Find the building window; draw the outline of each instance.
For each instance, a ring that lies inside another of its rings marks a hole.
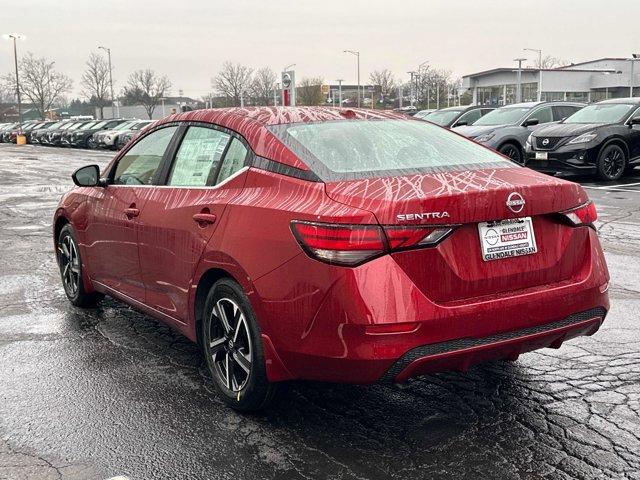
[[[568,101],[579,102],[583,102],[585,103],[589,101],[589,92],[566,92],[566,100]]]
[[[564,92],[544,92],[543,91],[541,100],[544,101],[563,101],[564,99]]]

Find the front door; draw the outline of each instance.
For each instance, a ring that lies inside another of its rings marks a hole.
[[[138,301],[145,302],[145,291],[141,276],[138,245],[139,218],[153,189],[159,168],[168,145],[178,127],[168,127],[154,131],[142,138],[118,160],[109,176],[108,185],[90,200],[88,223],[85,232],[87,262],[91,279]]]
[[[241,192],[246,178],[244,168],[249,151],[240,139],[230,132],[203,126],[190,126],[184,135],[167,175],[165,185],[154,189],[139,219],[140,227],[139,239],[141,268],[147,294],[147,305],[182,323],[186,323],[188,319],[188,303],[189,291],[198,262],[208,242],[214,233],[223,234],[225,208],[229,201]]]

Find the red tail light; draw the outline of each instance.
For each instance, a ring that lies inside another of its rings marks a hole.
[[[597,219],[597,213],[595,204],[591,201],[568,211],[561,212],[561,215],[566,219],[574,226],[593,226],[593,224]]]
[[[328,263],[351,266],[357,265],[389,251],[424,246],[434,246],[444,239],[453,231],[453,227],[407,227],[367,225],[348,225],[293,221],[291,225],[294,236],[305,251],[312,257]]]
[[[292,230],[296,238],[305,251],[312,257],[325,262],[352,266],[384,253],[385,245],[382,230],[379,226],[369,225],[340,225],[306,222],[299,222],[293,221]]]

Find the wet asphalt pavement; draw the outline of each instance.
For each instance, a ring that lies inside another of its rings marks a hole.
[[[570,479],[640,479],[640,172],[608,186],[580,178],[599,207],[599,229],[612,276],[610,293],[613,310],[596,336],[573,339],[558,350],[545,350],[521,356],[517,363],[498,362],[479,366],[466,373],[439,374],[413,381],[403,388],[384,386],[365,387],[303,383],[287,384],[274,408],[260,416],[243,416],[228,409],[216,398],[196,346],[161,324],[114,300],[105,300],[96,310],[73,309],[64,296],[54,258],[50,221],[59,196],[71,186],[70,173],[79,166],[91,163],[106,164],[111,153],[0,144],[0,475],[0,479],[104,479],[121,475],[133,479],[419,479]]]

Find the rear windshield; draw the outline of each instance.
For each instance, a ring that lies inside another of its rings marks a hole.
[[[503,168],[514,167],[512,163],[490,150],[445,129],[422,120],[350,120],[315,123],[283,124],[269,127],[272,132],[299,157],[324,181],[337,181],[364,178],[486,168]]]

